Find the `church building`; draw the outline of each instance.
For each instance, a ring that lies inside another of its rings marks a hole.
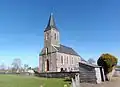
[[[48,24],[44,31],[44,46],[39,55],[39,72],[53,72],[68,71],[66,72],[73,71],[78,71],[79,69],[79,62],[86,62],[75,50],[70,47],[62,45],[60,42],[60,34],[59,30],[56,26],[55,21],[52,13],[49,18]]]

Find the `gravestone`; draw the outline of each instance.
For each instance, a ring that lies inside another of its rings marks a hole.
[[[68,87],[65,83],[64,87]]]
[[[75,77],[75,81],[72,77],[72,87],[80,87],[80,79],[79,74],[76,74]]]
[[[40,87],[43,87],[43,85],[40,85]]]
[[[76,84],[75,80],[72,78],[72,82],[71,86],[73,87],[77,87]]]
[[[77,75],[76,73],[75,78],[76,87],[80,87],[80,77],[78,73]]]

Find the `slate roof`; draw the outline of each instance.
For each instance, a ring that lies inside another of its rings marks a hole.
[[[82,65],[80,64],[87,66],[95,68],[97,68],[102,67],[94,64],[85,63],[79,62],[79,65]]]
[[[79,54],[74,51],[76,50],[74,50],[70,47],[65,46],[60,44],[60,47],[56,47],[55,45],[55,48],[59,51],[57,52],[69,54],[73,55],[78,56],[81,58],[81,61],[88,62],[82,58]]]
[[[79,56],[71,47],[63,46],[65,45],[60,45],[60,47],[56,47],[55,45],[55,48],[59,51],[57,52],[64,53],[74,55]]]
[[[80,59],[81,57],[81,61],[86,62],[88,61],[84,60],[81,56]]]
[[[51,15],[50,15],[47,27],[46,27],[44,32],[45,32],[52,29],[52,28],[58,31],[57,27],[56,26],[53,14],[51,12]]]

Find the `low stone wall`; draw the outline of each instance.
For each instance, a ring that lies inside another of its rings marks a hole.
[[[0,72],[0,74],[17,74],[14,72],[6,72],[8,73],[4,72]]]
[[[22,72],[18,73],[14,72],[6,72],[8,73],[4,72],[0,72],[0,76],[2,73],[2,75],[6,74],[4,75],[30,75],[28,76],[35,75],[27,72]]]
[[[54,78],[59,78],[70,77],[74,77],[75,75],[76,74],[80,72],[46,72],[44,73],[35,73],[35,75],[41,77]]]

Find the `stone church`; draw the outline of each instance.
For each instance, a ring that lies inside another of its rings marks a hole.
[[[71,71],[78,71],[79,69],[79,63],[77,62],[86,62],[75,50],[70,47],[62,45],[60,42],[60,33],[57,27],[56,26],[55,21],[52,13],[49,18],[48,24],[44,31],[44,46],[42,50],[39,55],[39,72],[53,72],[68,71],[68,72]]]

